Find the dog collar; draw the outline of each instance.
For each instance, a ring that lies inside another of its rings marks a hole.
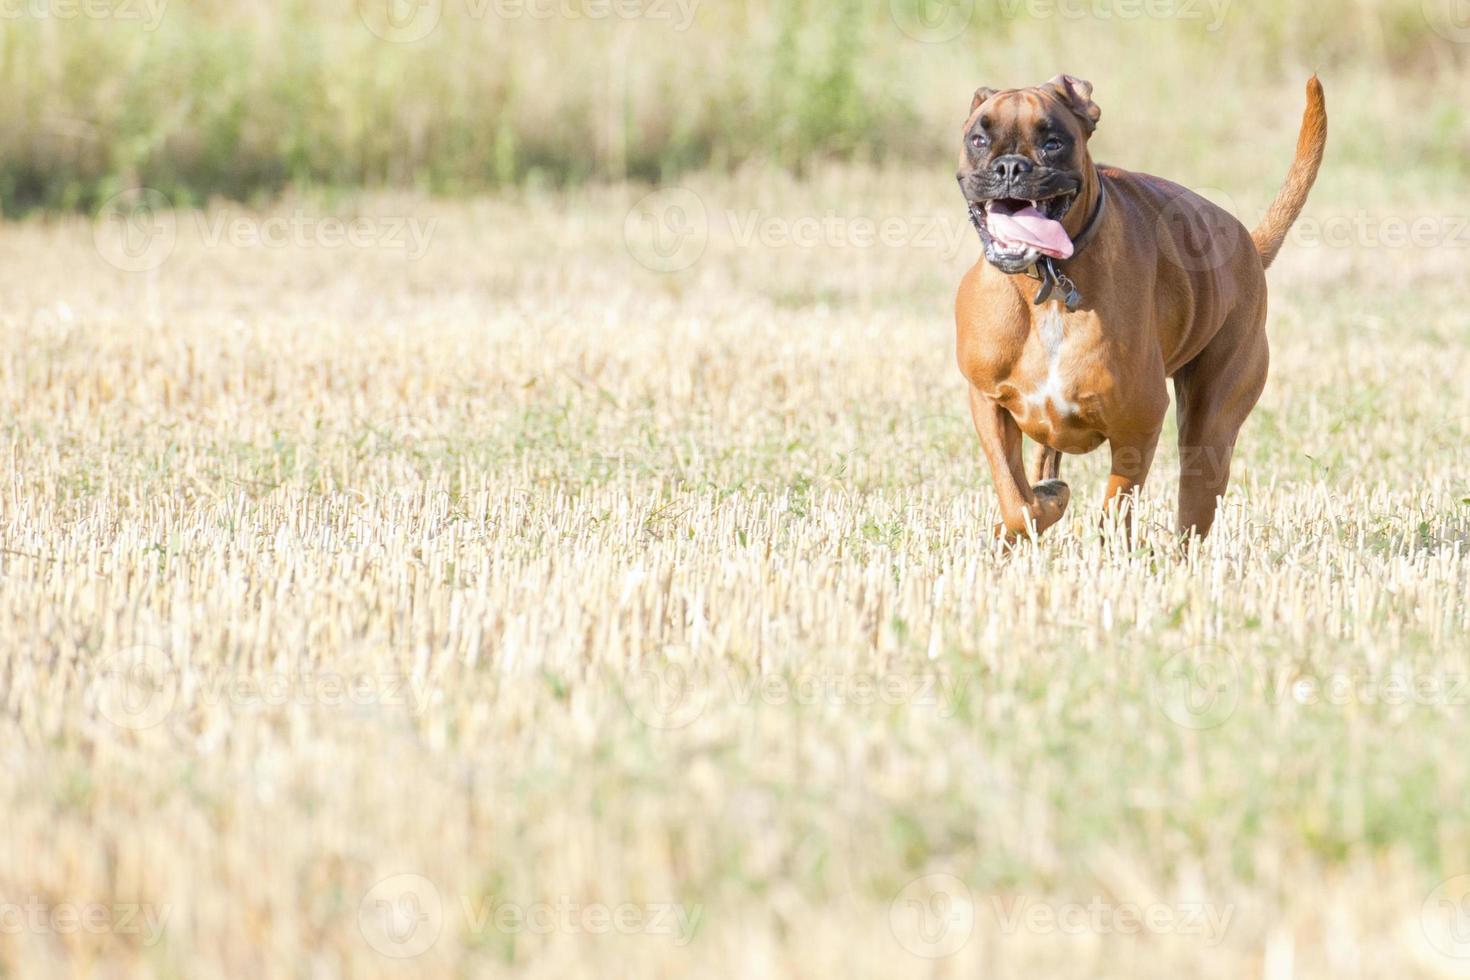
[[[1041,305],[1050,299],[1054,291],[1060,286],[1062,292],[1060,297],[1069,312],[1079,308],[1082,297],[1074,282],[1058,268],[1057,259],[1047,256],[1027,270],[1027,274],[1041,282],[1041,286],[1033,300],[1033,305]],[[1107,200],[1105,185],[1099,175],[1098,183],[1099,197],[1096,208],[1083,230],[1073,241],[1073,258],[1080,254],[1085,247],[1095,236],[1100,226]]]

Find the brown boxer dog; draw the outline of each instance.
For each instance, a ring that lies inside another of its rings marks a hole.
[[[985,252],[960,285],[956,309],[958,365],[968,382],[972,417],[998,493],[1004,523],[995,530],[1009,539],[1043,531],[1063,517],[1071,490],[1058,479],[1061,453],[1087,453],[1107,442],[1112,457],[1104,512],[1116,512],[1146,480],[1168,408],[1167,378],[1173,380],[1177,404],[1181,469],[1178,517],[1181,532],[1207,535],[1226,486],[1237,433],[1263,391],[1268,368],[1266,271],[1305,204],[1324,154],[1327,126],[1324,93],[1315,75],[1307,84],[1307,106],[1293,163],[1284,186],[1253,233],[1205,198],[1164,179],[1093,163],[1087,145],[1101,115],[1088,82],[1063,74],[1036,88],[976,91],[964,129],[964,147],[958,178]],[[1029,475],[1022,462],[1022,433],[1039,444]]]

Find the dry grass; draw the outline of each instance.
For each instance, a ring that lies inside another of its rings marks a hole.
[[[1461,305],[1465,247],[1289,246],[1273,276],[1275,368],[1214,539],[1182,555],[1171,537],[1174,454],[1155,467],[1136,550],[1096,524],[1102,460],[1067,459],[1075,508],[1041,546],[1002,556],[983,533],[997,518],[951,358],[950,291],[975,248],[961,226],[953,251],[916,241],[926,224],[961,222],[946,180],[927,173],[834,170],[801,184],[757,174],[692,183],[709,219],[709,247],[689,270],[658,275],[635,264],[623,242],[636,188],[449,205],[372,198],[360,210],[386,236],[386,214],[436,223],[422,259],[388,247],[319,248],[320,224],[290,248],[208,246],[187,214],[171,257],[154,273],[120,273],[99,259],[88,223],[28,223],[2,232],[9,273],[0,382],[7,441],[0,595],[0,800],[8,844],[0,853],[0,976],[328,977],[481,976],[1462,976],[1454,877],[1470,872],[1470,761],[1462,749],[1470,670],[1469,339]],[[1329,178],[1308,216],[1435,217],[1470,211],[1467,199],[1369,196]],[[749,211],[776,224],[836,213],[840,231],[811,247],[739,242]],[[893,218],[901,245],[853,245],[857,220]],[[30,901],[100,916],[96,930],[25,914]],[[1266,183],[1233,189],[1246,211],[1266,200]],[[1143,930],[1110,916],[1133,907],[1155,916]],[[1315,700],[1305,681],[1358,680]],[[281,214],[317,216],[311,202],[287,202]]]

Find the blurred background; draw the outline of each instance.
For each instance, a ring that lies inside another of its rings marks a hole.
[[[771,165],[800,175],[826,161],[951,167],[956,131],[976,85],[1031,85],[1064,70],[1094,81],[1104,114],[1099,140],[1115,162],[1219,185],[1277,179],[1288,161],[1241,135],[1295,131],[1304,78],[1315,69],[1325,76],[1333,121],[1332,173],[1414,173],[1414,179],[1457,184],[1469,173],[1470,9],[1458,0],[495,0],[10,0],[0,18],[6,98],[0,102],[0,202],[11,217],[38,209],[91,210],[121,190],[150,187],[180,206],[200,206],[217,197],[260,204],[287,189],[405,188],[441,195],[622,180],[667,181],[689,171]]]

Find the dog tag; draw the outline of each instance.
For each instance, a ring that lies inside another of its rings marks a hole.
[[[1063,302],[1069,312],[1078,310],[1082,298],[1080,292],[1070,278],[1062,274],[1059,278],[1059,284],[1063,290]]]
[[[1037,268],[1038,275],[1041,280],[1041,285],[1033,301],[1033,305],[1041,305],[1051,298],[1054,291],[1060,286],[1061,291],[1060,298],[1069,312],[1079,308],[1082,297],[1074,282],[1067,276],[1056,269],[1053,258],[1047,257]]]
[[[1057,282],[1054,278],[1049,261],[1041,265],[1040,270],[1041,285],[1033,301],[1033,305],[1041,305],[1049,299]]]

